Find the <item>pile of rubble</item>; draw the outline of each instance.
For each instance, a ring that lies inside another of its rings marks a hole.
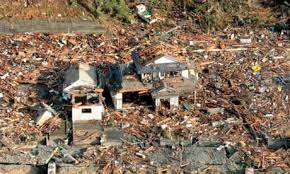
[[[101,170],[105,173],[119,172],[138,173],[203,172],[227,173],[258,172],[285,172],[290,170],[289,157],[290,134],[289,119],[289,93],[290,83],[289,36],[264,31],[230,31],[226,33],[215,33],[211,35],[192,34],[189,21],[176,23],[158,21],[152,24],[134,24],[125,29],[113,28],[115,34],[90,35],[32,34],[0,35],[0,89],[1,123],[0,129],[1,163],[14,165],[21,164],[26,167],[30,165],[49,166],[50,171],[58,170],[59,172],[80,171],[94,171]],[[114,96],[110,92],[110,88],[99,89],[101,85],[96,80],[105,79],[106,83],[112,84],[110,80],[111,66],[116,65],[128,66],[132,61],[132,50],[136,50],[148,62],[149,57],[164,54],[173,56],[175,62],[185,62],[189,65],[197,65],[198,77],[198,85],[191,87],[193,92],[186,95],[180,95],[178,105],[170,109],[163,104],[157,111],[152,109],[149,99],[140,97],[144,91],[132,86],[133,91],[139,91],[138,95],[132,94],[122,108],[118,108],[114,102]],[[97,98],[97,101],[92,101],[94,105],[102,105],[103,112],[89,116],[99,116],[92,122],[75,116],[77,111],[92,113],[91,108],[80,108],[88,103],[82,102],[83,98],[87,99]],[[95,67],[102,77],[95,74],[91,82],[82,81],[79,89],[71,88],[84,76],[77,73],[90,73]],[[90,82],[94,88],[85,88]],[[81,63],[77,70],[72,66]]]

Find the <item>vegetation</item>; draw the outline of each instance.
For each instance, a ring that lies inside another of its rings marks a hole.
[[[271,0],[262,2],[258,1],[232,0],[150,0],[143,3],[149,8],[155,8],[160,10],[158,11],[172,16],[185,17],[185,18],[189,17],[205,32],[216,30],[221,30],[230,27],[239,27],[243,26],[260,27],[264,27],[268,24],[273,24],[273,21],[279,21],[278,18],[284,18],[290,15],[290,0]],[[88,10],[94,16],[98,18],[104,15],[109,15],[125,22],[131,22],[133,18],[132,9],[136,7],[128,7],[129,2],[133,2],[128,0],[69,0],[72,1],[76,1]]]
[[[218,30],[223,29],[230,26],[239,26],[248,25],[263,26],[265,23],[265,19],[267,16],[263,16],[257,13],[254,14],[253,11],[247,1],[243,0],[218,0],[220,1],[214,0],[174,0],[168,1],[160,0],[162,1],[151,0],[150,3],[153,7],[161,9],[172,14],[180,14],[180,10],[187,16],[191,16],[194,21],[199,25],[201,29],[205,31]],[[179,10],[179,13],[175,12]]]
[[[89,11],[94,17],[98,18],[102,15],[104,14],[109,15],[125,22],[131,22],[133,18],[132,13],[130,9],[127,5],[125,1],[126,0],[77,0],[77,3],[81,5]]]

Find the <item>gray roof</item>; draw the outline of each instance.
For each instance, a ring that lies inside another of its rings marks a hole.
[[[81,63],[77,65],[73,65],[67,70],[65,74],[65,78],[64,82],[65,86],[69,86],[75,82],[79,80],[93,85],[97,85],[97,80],[96,67],[88,65],[88,64]]]
[[[162,72],[174,72],[181,71],[187,69],[187,66],[184,64],[182,64],[178,62],[179,63],[168,63],[158,64],[154,64],[146,66],[144,66],[140,71],[141,73],[145,73]]]
[[[136,50],[135,50],[133,51],[132,52],[132,57],[136,70],[138,74],[143,73],[162,72],[168,72],[181,71],[187,69],[188,69],[187,65],[184,63],[178,60],[174,57],[170,55],[163,55],[148,57],[145,58],[147,59],[143,59],[141,58]],[[162,59],[160,58],[165,58],[172,61],[172,63],[149,64],[159,59]]]

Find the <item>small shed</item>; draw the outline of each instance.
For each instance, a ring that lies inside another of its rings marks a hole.
[[[179,103],[179,95],[177,91],[177,90],[167,85],[166,83],[162,83],[161,85],[153,90],[151,94],[153,99],[155,99],[155,105],[156,109],[160,108],[163,104],[164,105],[170,108],[174,107],[178,107]]]

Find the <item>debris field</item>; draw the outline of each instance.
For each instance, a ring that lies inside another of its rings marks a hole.
[[[289,103],[290,79],[290,47],[289,36],[264,30],[237,29],[219,33],[203,34],[190,32],[190,23],[184,22],[172,25],[161,20],[151,24],[133,24],[128,27],[115,26],[109,31],[101,35],[28,33],[0,36],[0,130],[1,164],[46,165],[50,161],[54,161],[57,166],[78,167],[80,171],[85,166],[95,166],[95,170],[100,173],[189,173],[193,172],[238,173],[253,171],[260,173],[286,173],[290,171],[290,125],[289,121],[290,111]],[[63,101],[62,94],[65,71],[73,64],[84,63],[99,67],[104,74],[110,74],[108,66],[117,63],[128,63],[132,61],[131,52],[136,49],[143,57],[161,54],[168,54],[188,63],[196,64],[199,76],[198,83],[194,93],[181,97],[179,107],[171,109],[162,108],[157,111],[152,110],[146,99],[135,96],[134,102],[126,102],[126,109],[116,110],[106,101],[103,119],[87,126],[99,130],[93,135],[96,143],[79,146],[71,142],[71,104]],[[53,116],[40,125],[36,124],[34,118],[41,103],[47,108],[53,108]]]

